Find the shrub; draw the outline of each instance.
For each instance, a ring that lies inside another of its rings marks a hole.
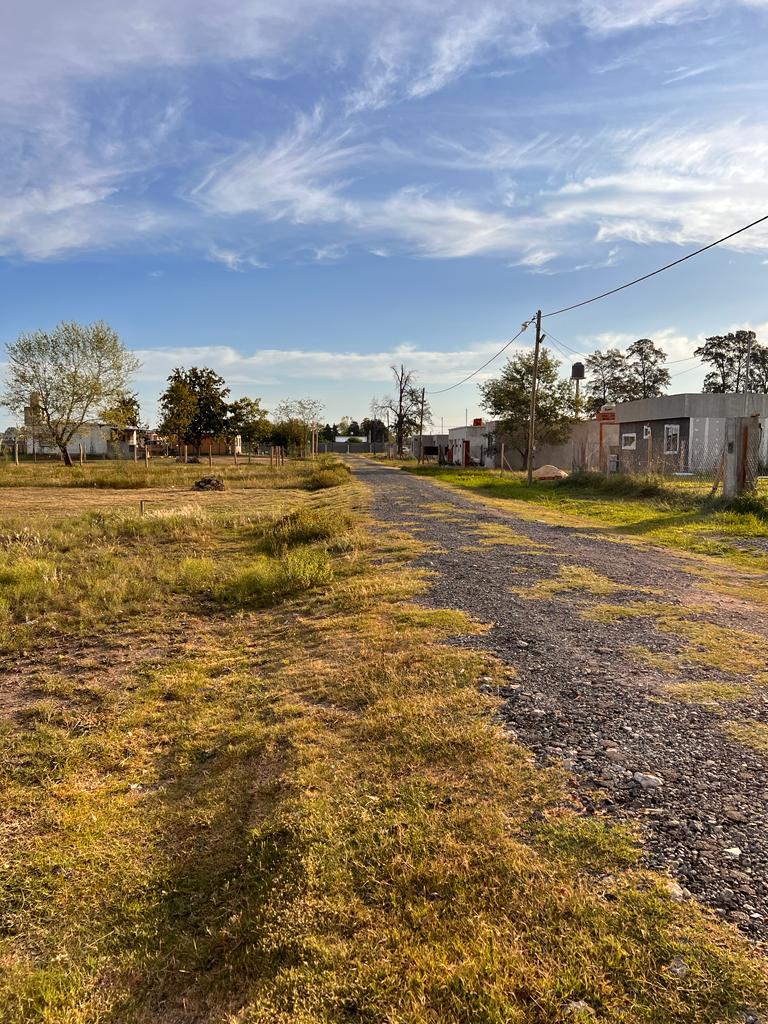
[[[350,517],[342,513],[333,513],[329,510],[319,510],[303,508],[284,516],[268,529],[265,535],[265,545],[271,553],[277,555],[288,548],[319,541],[328,541],[349,530],[351,523]]]
[[[321,464],[310,472],[307,477],[304,485],[307,490],[314,491],[338,486],[351,482],[351,470],[342,463],[335,462],[328,464]]]
[[[722,499],[716,503],[722,509],[742,515],[751,515],[764,522],[768,520],[768,501],[765,497],[752,493],[745,493],[733,499]]]
[[[178,568],[175,582],[184,591],[195,592],[208,589],[212,586],[215,576],[215,563],[211,557],[187,557],[182,560]]]
[[[218,597],[226,603],[247,604],[274,604],[287,597],[330,582],[334,575],[329,555],[323,550],[302,546],[289,551],[277,558],[264,555],[257,558],[255,562],[228,581],[219,589]]]

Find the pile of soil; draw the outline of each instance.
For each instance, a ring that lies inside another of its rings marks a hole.
[[[196,481],[193,485],[192,489],[198,491],[221,491],[225,490],[225,485],[223,479],[213,476],[207,476]]]

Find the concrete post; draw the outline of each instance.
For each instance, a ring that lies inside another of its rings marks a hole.
[[[760,441],[760,421],[758,416],[730,417],[725,420],[725,440],[723,462],[723,494],[725,498],[733,498],[747,491],[754,489]]]

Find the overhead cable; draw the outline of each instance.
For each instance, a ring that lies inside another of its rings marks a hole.
[[[512,338],[500,349],[483,364],[467,376],[460,381],[448,387],[438,390],[429,392],[430,395],[439,395],[458,387],[470,380],[484,369],[515,342],[524,332],[528,327],[532,321],[528,320],[523,323],[516,335]]]
[[[727,235],[648,273],[607,291],[568,306],[542,314],[542,318],[556,316],[592,303],[628,288],[659,274],[680,264],[768,220],[767,214],[741,227]]]

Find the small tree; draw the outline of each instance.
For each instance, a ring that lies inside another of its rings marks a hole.
[[[374,443],[383,443],[386,439],[387,429],[385,424],[381,419],[365,417],[360,423],[361,433],[364,437]]]
[[[324,407],[323,403],[318,400],[308,397],[299,399],[284,400],[278,404],[275,415],[278,424],[295,438],[300,437],[298,446],[302,448],[305,456],[310,452],[310,441],[312,432],[319,429],[319,419]]]
[[[664,365],[667,354],[650,339],[644,338],[634,342],[628,347],[625,360],[626,372],[626,393],[623,400],[647,399],[661,396],[669,385],[671,380],[669,372]]]
[[[161,434],[175,438],[179,449],[188,437],[191,424],[197,408],[197,397],[185,378],[184,371],[180,369],[175,369],[168,378],[168,386],[160,397],[159,403],[162,418],[158,429]]]
[[[749,373],[749,389],[756,393],[763,394],[768,394],[768,347],[762,345],[756,344],[753,348],[751,355]]]
[[[394,429],[396,446],[398,455],[404,452],[405,435],[419,429],[422,420],[422,390],[417,387],[412,371],[406,369],[402,363],[399,368],[391,367],[395,384],[395,395],[384,402],[383,408],[389,409],[395,416]],[[431,411],[429,404],[424,402],[423,421],[427,425],[431,420]]]
[[[139,367],[139,362],[123,345],[115,331],[103,321],[84,326],[74,322],[62,322],[50,333],[41,330],[20,335],[17,341],[7,346],[8,366],[6,388],[1,404],[19,413],[32,402],[33,395],[42,434],[58,447],[65,465],[73,465],[67,446],[80,430],[88,417],[96,414],[99,409],[119,400],[125,394],[130,377]]]
[[[629,387],[627,362],[622,352],[617,349],[609,349],[604,352],[598,350],[587,357],[585,364],[588,375],[587,388],[587,409],[595,414],[604,404],[625,401]]]
[[[272,427],[267,418],[267,411],[261,408],[259,399],[252,399],[245,396],[229,404],[225,432],[230,444],[238,434],[249,450],[268,436]]]
[[[511,443],[526,463],[528,451],[528,433],[534,357],[532,352],[522,352],[508,359],[499,377],[479,385],[482,407],[500,420],[502,430],[509,435]],[[571,413],[572,401],[569,382],[559,376],[559,363],[546,348],[542,348],[539,356],[538,383],[536,398],[536,440],[540,443],[558,444],[566,441],[572,418]]]
[[[186,380],[196,399],[196,407],[187,431],[188,438],[193,444],[199,456],[203,438],[214,439],[221,437],[225,431],[227,419],[229,389],[225,385],[224,379],[209,367],[202,368],[192,367],[186,374]]]

